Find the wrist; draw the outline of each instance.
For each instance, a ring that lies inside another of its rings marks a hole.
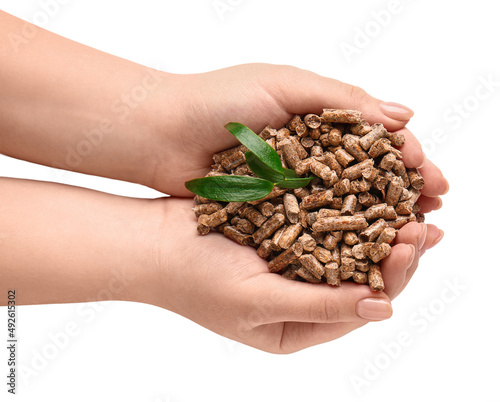
[[[190,76],[173,74],[155,70],[145,74],[150,74],[156,78],[156,82],[152,84],[145,101],[134,113],[134,124],[138,129],[137,140],[139,144],[138,150],[142,152],[146,167],[138,170],[142,176],[138,182],[149,187],[165,193],[170,194],[171,185],[176,176],[176,169],[179,164],[179,157],[185,157],[179,153],[179,145],[183,140],[182,136],[186,129],[189,120],[186,102],[186,94],[189,87]]]
[[[130,253],[128,257],[136,261],[128,275],[131,285],[124,292],[122,300],[132,301],[159,306],[171,310],[171,304],[170,300],[175,286],[171,284],[170,265],[175,259],[175,243],[172,239],[171,232],[175,225],[170,219],[172,215],[169,197],[151,200],[139,200],[144,204],[139,207],[141,212],[135,221],[134,228],[128,233],[128,239],[124,243],[124,253]],[[125,245],[134,244],[130,249]]]

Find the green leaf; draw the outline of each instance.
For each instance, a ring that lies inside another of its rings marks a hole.
[[[311,180],[312,180],[316,177],[310,177],[306,178],[297,178],[287,179],[283,181],[276,183],[276,186],[283,188],[291,188],[291,189],[303,187],[307,186]]]
[[[216,176],[199,178],[191,180],[185,183],[185,187],[192,192],[203,197],[217,201],[234,202],[252,201],[261,199],[269,194],[274,187],[272,182],[257,178],[245,176],[238,176],[229,175],[225,176]]]
[[[283,172],[286,179],[289,179],[298,178],[298,176],[296,172],[294,170],[290,169],[283,169]]]
[[[268,180],[274,183],[282,181],[286,178],[282,173],[271,168],[266,164],[259,159],[252,151],[246,151],[245,156],[246,162],[248,166],[254,174],[263,179]]]
[[[251,129],[240,123],[231,122],[225,126],[242,144],[256,155],[262,162],[278,172],[283,172],[280,158],[276,151],[265,141],[256,134]]]

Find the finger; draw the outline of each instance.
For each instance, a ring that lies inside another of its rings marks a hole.
[[[444,236],[444,231],[440,229],[436,226],[431,224],[428,224],[428,233],[424,245],[420,251],[420,257],[422,257],[426,251],[434,247],[441,241]]]
[[[279,348],[279,353],[291,353],[305,348],[334,340],[343,336],[352,331],[365,325],[368,321],[363,322],[353,323],[352,322],[328,324],[288,322],[284,323]]]
[[[412,110],[405,106],[391,102],[384,102],[370,95],[361,88],[330,78],[324,77],[308,71],[289,67],[275,66],[280,73],[280,79],[273,82],[267,83],[274,89],[270,92],[278,95],[279,101],[289,113],[299,114],[315,112],[320,113],[323,108],[335,108],[359,110],[363,113],[363,118],[371,124],[376,123],[381,123],[390,131],[398,130],[404,127],[414,114]]]
[[[423,166],[419,169],[420,173],[424,178],[425,184],[421,191],[424,196],[430,197],[434,197],[446,194],[449,188],[449,185],[439,168],[436,167],[430,160],[426,159]]]
[[[403,155],[403,160],[406,167],[413,168],[418,168],[423,166],[425,160],[425,156],[423,152],[422,147],[420,143],[416,137],[406,127],[397,131],[399,133],[403,134],[405,138],[405,143],[399,148]]]
[[[404,226],[399,230],[393,247],[389,256],[381,262],[381,270],[386,286],[385,292],[392,301],[404,288],[408,282],[408,271],[414,266],[418,265],[419,251],[423,245],[425,240],[427,229],[426,225],[422,223],[410,222]]]
[[[261,280],[256,287],[266,300],[268,306],[261,316],[262,322],[253,322],[254,326],[267,323],[292,321],[297,322],[331,323],[344,322],[363,322],[367,320],[376,321],[389,318],[392,314],[392,309],[389,299],[385,294],[371,291],[369,287],[353,283],[345,282],[339,287],[333,287],[326,284],[313,284],[288,280],[278,275],[261,275],[266,281]]]
[[[419,212],[423,213],[427,213],[435,210],[439,210],[442,206],[442,201],[440,197],[428,197],[421,195],[418,200],[418,204],[420,205],[420,210]]]
[[[427,249],[439,242],[443,235],[443,232],[434,225],[428,224],[425,231],[425,237],[422,242],[422,245],[419,250],[416,254],[414,259],[412,263],[406,272],[406,275],[404,283],[402,287],[399,291],[394,297],[396,297],[408,284],[411,279],[415,273],[420,261],[420,259]]]
[[[391,300],[404,288],[407,272],[414,260],[416,252],[415,246],[412,244],[406,244],[400,243],[392,247],[391,254],[381,262],[381,270],[384,281],[385,287],[384,291]]]
[[[424,244],[426,238],[427,230],[427,225],[423,223],[411,222],[399,229],[395,240],[395,244],[410,244],[414,246],[417,252],[421,249]]]

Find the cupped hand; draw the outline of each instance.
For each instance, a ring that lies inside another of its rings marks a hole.
[[[426,182],[422,202],[427,210],[437,209],[440,205],[439,196],[447,191],[448,184],[439,169],[425,158],[420,144],[416,138],[405,126],[413,115],[411,110],[403,106],[374,98],[360,88],[304,70],[288,66],[261,64],[247,64],[201,74],[176,76],[176,120],[163,109],[153,110],[160,137],[154,158],[156,165],[149,186],[173,196],[192,196],[184,187],[185,181],[205,175],[210,169],[213,154],[238,144],[236,140],[224,127],[228,122],[235,121],[245,124],[257,132],[269,124],[275,128],[282,127],[294,114],[321,113],[323,108],[338,108],[360,110],[370,123],[382,123],[389,131],[400,131],[406,136],[406,142],[401,148],[406,167],[419,167]],[[172,87],[164,92],[172,95]]]
[[[369,322],[389,318],[392,313],[390,301],[406,286],[418,263],[419,256],[439,241],[442,234],[432,225],[410,223],[400,230],[393,253],[381,264],[386,286],[385,292],[372,292],[368,286],[343,281],[342,287],[332,287],[326,284],[312,284],[288,280],[268,271],[267,262],[259,257],[251,247],[240,246],[216,232],[202,237],[197,234],[192,200],[170,198],[160,200],[164,223],[157,242],[157,264],[154,270],[154,294],[158,295],[152,303],[178,313],[219,334],[259,349],[274,353],[290,353],[321,343],[336,339]]]

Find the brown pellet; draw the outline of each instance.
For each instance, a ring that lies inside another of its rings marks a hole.
[[[386,203],[381,203],[379,204],[373,205],[368,208],[364,213],[366,219],[369,220],[373,220],[378,219],[384,217],[387,205]]]
[[[310,191],[305,187],[300,187],[302,188],[297,188],[293,190],[293,194],[298,198],[301,199],[309,195],[310,195]]]
[[[349,153],[345,150],[343,149],[339,149],[334,153],[337,160],[344,168],[350,163],[356,159]]]
[[[306,126],[312,129],[316,129],[320,127],[321,125],[321,118],[317,115],[313,114],[309,114],[304,117],[304,122]]]
[[[386,138],[382,138],[373,143],[368,152],[368,154],[371,158],[375,158],[382,155],[389,153],[392,149],[391,142]]]
[[[362,176],[363,171],[368,168],[372,168],[374,166],[374,162],[371,158],[367,160],[363,161],[349,167],[345,169],[342,173],[341,178],[350,180],[350,181],[361,178]]]
[[[373,144],[378,140],[387,136],[387,131],[383,126],[382,124],[374,124],[371,131],[361,138],[359,143],[364,150],[368,151]]]
[[[356,135],[363,136],[369,133],[372,129],[371,125],[365,120],[362,119],[360,122],[351,126],[351,132]]]
[[[340,274],[341,279],[344,280],[351,278],[355,271],[355,262],[354,258],[346,257],[341,259]]]
[[[270,218],[253,234],[253,238],[256,244],[260,244],[263,240],[271,236],[279,228],[284,225],[285,221],[285,215],[277,213]]]
[[[352,276],[354,282],[361,284],[365,284],[368,283],[368,277],[367,273],[359,271],[355,271]]]
[[[224,208],[228,214],[232,215],[237,213],[240,208],[242,208],[245,203],[243,202],[229,202]]]
[[[368,255],[372,261],[376,263],[380,261],[389,255],[391,251],[391,246],[387,243],[372,243],[369,249],[369,255]]]
[[[394,228],[390,227],[386,227],[381,233],[377,239],[377,243],[390,243],[395,239],[397,232],[398,231]]]
[[[288,193],[284,194],[283,199],[284,208],[286,216],[290,222],[294,224],[299,222],[299,211],[300,213],[299,205],[297,199],[294,194],[292,194]]]
[[[360,259],[355,259],[355,264],[356,270],[363,272],[368,272],[370,263],[368,259],[364,258]]]
[[[333,146],[337,146],[341,144],[342,140],[342,133],[339,129],[335,128],[333,128],[328,134],[328,142]]]
[[[247,219],[251,222],[258,227],[261,227],[264,222],[266,222],[267,218],[263,215],[256,209],[252,207],[248,207],[243,211],[242,216],[243,217]]]
[[[378,219],[378,220],[365,229],[360,233],[360,239],[363,241],[368,242],[372,242],[376,240],[385,228],[389,227],[388,226],[387,222],[383,219]]]
[[[352,194],[345,197],[343,203],[341,211],[341,214],[346,215],[346,214],[351,215],[353,215],[356,211],[357,201],[357,197]]]
[[[297,162],[301,160],[297,152],[295,145],[291,140],[287,138],[282,141],[278,144],[279,149],[281,149],[288,165],[291,169],[295,169]]]
[[[242,245],[249,245],[252,239],[252,237],[251,236],[240,231],[236,228],[232,226],[225,226],[223,230],[223,234],[230,239]]]
[[[274,212],[274,207],[272,203],[266,201],[259,204],[256,207],[262,215],[266,217],[267,218],[273,215],[275,211]]]
[[[319,261],[324,264],[325,264],[329,262],[333,260],[332,255],[330,251],[324,248],[318,246],[313,250],[312,255]]]
[[[323,113],[322,113],[321,117],[324,122],[331,123],[345,123],[356,124],[361,121],[361,114],[359,111],[351,110],[327,109],[323,109]]]
[[[389,171],[393,168],[394,164],[396,161],[396,157],[393,153],[389,153],[385,155],[384,156],[379,164],[379,167],[384,170]]]
[[[324,273],[324,268],[322,264],[311,254],[304,254],[299,257],[299,261],[302,266],[306,269],[314,276],[319,279],[321,279],[321,278]]]
[[[243,152],[239,151],[235,153],[223,159],[222,158],[221,164],[226,171],[230,171],[245,162],[245,157]]]
[[[289,265],[291,263],[301,256],[303,249],[302,244],[297,242],[269,262],[268,267],[271,272],[279,272]]]
[[[341,284],[340,273],[340,269],[337,263],[335,262],[330,262],[326,264],[324,268],[325,272],[325,277],[328,284],[334,286],[340,286]]]
[[[213,159],[216,164],[221,164],[222,160],[227,158],[236,153],[240,152],[244,153],[248,151],[248,150],[245,146],[241,145],[238,146],[221,152],[220,152],[213,155]]]
[[[314,231],[324,232],[326,231],[349,230],[360,230],[365,228],[369,225],[366,220],[363,216],[342,216],[338,217],[330,217],[318,219],[313,225],[312,227]]]
[[[343,136],[342,141],[343,145],[346,150],[350,154],[359,162],[361,162],[370,158],[369,154],[363,150],[359,143],[360,141],[360,137],[353,135],[347,134]]]
[[[312,236],[308,234],[303,234],[305,235],[300,236],[298,240],[303,246],[304,251],[309,252],[311,252],[316,248],[317,244],[313,237]]]
[[[359,243],[359,238],[355,231],[348,231],[344,232],[342,240],[348,245],[353,246]]]
[[[300,267],[296,272],[298,276],[299,276],[304,279],[308,282],[318,284],[316,283],[321,283],[321,279],[315,276],[309,271],[305,268],[304,267]]]
[[[265,239],[260,245],[257,250],[257,255],[258,253],[259,257],[266,259],[270,255],[272,251],[271,244],[271,240],[269,239]]]
[[[336,231],[334,232],[330,232],[326,234],[323,240],[323,246],[328,250],[333,250],[337,245],[343,238],[343,232],[341,231]]]
[[[225,209],[221,209],[221,210],[215,212],[209,215],[201,215],[200,218],[206,216],[203,221],[203,224],[213,228],[227,221],[228,217],[227,211]]]
[[[301,225],[297,223],[289,226],[285,229],[281,236],[279,240],[279,244],[280,248],[285,249],[289,248],[295,241],[298,237],[300,234],[302,230],[302,226]]]
[[[403,180],[399,177],[394,177],[390,182],[388,187],[387,192],[385,199],[386,202],[388,206],[393,206],[397,205],[398,202],[403,190]]]
[[[403,132],[390,133],[380,124],[370,125],[357,111],[324,109],[322,114],[294,115],[284,128],[275,129],[267,125],[258,135],[278,152],[282,167],[293,169],[299,177],[316,177],[305,187],[294,189],[274,187],[269,195],[259,200],[246,202],[222,202],[195,196],[194,214],[198,217],[197,231],[204,236],[211,231],[218,231],[239,244],[254,247],[260,257],[267,260],[270,272],[278,272],[287,279],[340,286],[342,280],[363,284],[368,283],[372,290],[382,291],[384,286],[379,263],[390,254],[398,229],[411,221],[424,222],[418,201],[425,182],[418,169],[407,169],[403,163],[401,150],[396,148],[404,144]],[[241,145],[214,155],[214,164],[207,176],[240,175],[255,176],[244,160],[245,147]]]
[[[247,234],[253,234],[253,233],[255,230],[255,226],[253,223],[246,219],[241,219],[237,222],[236,226],[236,230],[237,229],[241,232]]]
[[[422,177],[417,169],[408,169],[407,173],[411,184],[414,189],[420,190],[422,189],[425,183],[423,177]]]
[[[380,268],[378,264],[371,264],[368,273],[368,283],[370,287],[373,291],[377,291],[379,292],[383,291],[385,287]]]
[[[195,213],[196,217],[198,217],[201,215],[206,214],[204,215],[209,215],[223,208],[223,207],[220,203],[216,202],[211,202],[213,203],[202,204],[196,205],[193,209]]]
[[[310,195],[303,198],[301,204],[300,203],[301,208],[308,209],[313,209],[328,205],[330,203],[333,201],[333,194],[332,190],[327,190],[322,192]]]

